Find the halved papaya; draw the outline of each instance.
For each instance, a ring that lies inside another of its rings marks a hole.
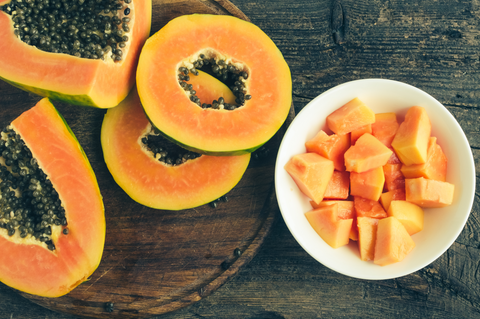
[[[185,148],[200,153],[212,155],[237,155],[252,152],[273,137],[286,119],[292,102],[292,82],[289,68],[281,53],[270,38],[255,25],[232,16],[195,14],[182,16],[174,19],[146,41],[141,53],[137,73],[137,88],[142,104],[149,119],[165,136]],[[196,76],[197,69],[204,70],[217,77],[227,84],[236,95],[235,104],[203,102],[189,85],[189,79]]]
[[[170,161],[162,155],[163,150],[155,149],[147,147],[148,139],[158,137],[155,133],[143,110],[135,87],[128,97],[116,107],[108,110],[104,118],[101,131],[101,139],[105,162],[108,168],[118,185],[134,200],[143,205],[157,209],[178,210],[191,208],[211,202],[230,191],[240,180],[248,166],[250,159],[250,153],[238,156],[212,156],[188,153],[188,161],[184,153],[179,156],[180,162]]]
[[[127,3],[110,1],[111,5],[120,6],[107,11],[103,2],[89,0],[64,3],[58,2],[60,10],[54,10],[55,2],[44,2],[40,3],[34,1],[0,0],[0,42],[0,51],[2,55],[0,62],[0,79],[22,89],[53,99],[63,100],[69,103],[104,108],[114,107],[127,96],[134,84],[136,69],[141,48],[150,33],[152,9],[151,0],[134,0]],[[44,7],[35,19],[48,19],[50,27],[46,29],[44,22],[27,26],[27,13],[38,5]],[[64,48],[54,49],[50,52],[39,49],[45,47],[40,44],[54,42],[63,42]],[[80,19],[87,19],[95,11],[87,11],[100,4],[100,13],[93,21],[85,20],[85,24],[79,22]],[[87,43],[93,43],[94,34],[99,39],[95,47],[87,47]],[[112,40],[115,32],[122,32],[122,40]],[[97,54],[90,54],[89,59],[82,56],[88,49]],[[118,12],[118,20],[113,21],[113,11]],[[123,18],[128,19],[128,26],[122,27]],[[18,28],[23,25],[31,31],[24,31]],[[101,51],[105,55],[92,58]],[[87,13],[87,18],[83,18],[79,13]],[[38,37],[38,41],[29,40]],[[123,44],[114,49],[123,40]],[[120,21],[118,27],[115,21]],[[108,40],[104,34],[109,34]],[[66,30],[71,31],[71,36]]]
[[[22,114],[3,130],[0,145],[1,155],[4,159],[0,171],[0,190],[1,194],[0,205],[0,280],[7,285],[27,293],[49,297],[57,297],[67,293],[86,280],[98,266],[102,256],[105,238],[105,225],[104,206],[95,175],[84,152],[69,127],[47,98],[43,98],[36,106]]]

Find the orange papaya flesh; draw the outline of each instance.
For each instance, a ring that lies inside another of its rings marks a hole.
[[[47,245],[37,240],[30,234],[22,238],[19,230],[9,237],[5,228],[0,228],[0,281],[14,288],[32,294],[48,297],[58,297],[66,294],[88,278],[98,266],[102,256],[105,238],[105,219],[103,202],[95,175],[85,154],[71,130],[49,100],[45,98],[38,102],[35,107],[25,112],[11,123],[11,127],[22,138],[57,193],[62,206],[65,210],[65,217],[68,223],[68,235],[62,232],[63,226],[51,226],[51,240],[55,246],[54,250],[47,249]]]
[[[445,182],[427,179],[420,177],[421,178],[407,179],[405,181],[405,185],[406,201],[413,203],[421,207],[427,208],[430,207],[444,207],[452,204],[454,195],[455,185]]]
[[[337,214],[338,218],[343,219],[350,219],[354,218],[355,214],[353,201],[337,200],[324,200],[317,204],[313,201],[310,201],[310,203],[314,209],[324,207],[324,206],[337,204],[338,206],[338,210]]]
[[[365,133],[358,139],[356,143],[347,150],[344,155],[346,170],[361,173],[385,165],[391,156],[393,152],[374,137],[374,136],[368,133]]]
[[[302,193],[318,204],[323,200],[326,189],[334,171],[333,162],[315,153],[302,153],[294,156],[287,162],[284,168],[292,178]]]
[[[371,200],[357,196],[354,196],[354,204],[355,212],[357,217],[364,217],[375,218],[379,219],[387,217],[387,213],[386,212],[378,201]]]
[[[374,259],[374,263],[383,266],[402,261],[415,247],[415,243],[401,222],[392,216],[379,220],[377,231]]]
[[[123,50],[123,59],[119,62],[114,62],[108,53],[104,60],[80,58],[66,54],[46,52],[27,44],[14,35],[14,24],[10,15],[0,10],[0,51],[2,55],[0,62],[0,78],[13,85],[27,91],[56,100],[62,100],[72,104],[83,105],[101,108],[110,108],[119,104],[128,94],[135,82],[136,68],[141,49],[150,32],[152,11],[152,4],[150,0],[132,1],[129,5],[131,13],[129,14],[131,30],[128,34],[129,40]]]
[[[404,189],[405,187],[405,178],[402,172],[401,167],[402,169],[402,164],[388,164],[388,163],[383,166],[383,168],[385,176],[385,185],[387,190],[389,191],[397,189]]]
[[[427,152],[427,161],[423,164],[415,164],[408,166],[402,164],[401,170],[405,178],[412,178],[423,177],[429,179],[437,180],[445,182],[446,181],[447,163],[447,159],[441,147],[436,142],[436,137],[431,137],[429,141]]]
[[[354,130],[366,125],[371,124],[375,122],[375,113],[366,105],[358,98],[353,99],[344,105],[327,116],[326,120],[328,128],[332,131],[337,134],[342,135],[352,132]]]
[[[127,98],[116,107],[107,111],[102,124],[101,135],[102,147],[106,164],[117,184],[134,200],[143,205],[157,209],[172,210],[178,210],[196,207],[210,202],[220,197],[229,191],[239,182],[247,168],[250,160],[250,153],[238,156],[213,156],[203,155],[179,165],[171,165],[158,161],[142,142],[142,137],[151,130],[151,126],[144,112],[135,88]]]
[[[232,92],[226,85],[207,73],[198,70],[198,75],[190,78],[189,82],[197,93],[196,94],[202,101],[206,101],[206,103],[212,103],[216,98],[223,97],[226,103],[235,104],[236,97]]]
[[[358,244],[360,255],[361,260],[366,261],[374,260],[377,229],[379,219],[375,218],[365,217],[357,217],[358,237]]]
[[[349,243],[350,230],[352,226],[353,219],[338,219],[338,205],[336,204],[324,206],[305,213],[305,216],[312,227],[327,244],[333,248],[338,248]]]
[[[330,180],[327,185],[324,195],[324,199],[347,199],[349,195],[350,183],[350,173],[345,171],[342,172],[338,171],[334,171],[332,176]]]
[[[400,125],[394,138],[391,144],[403,164],[408,165],[425,163],[427,159],[427,151],[431,130],[431,123],[424,107],[414,106],[409,108],[406,114],[405,119]]]
[[[354,196],[358,196],[375,201],[378,201],[382,193],[383,188],[385,180],[382,166],[362,173],[350,172],[350,194]]]
[[[290,110],[292,99],[292,82],[289,68],[282,55],[272,40],[255,25],[231,16],[219,15],[194,14],[182,16],[174,19],[146,41],[141,53],[137,71],[137,85],[142,104],[151,123],[173,141],[185,148],[200,153],[214,155],[237,155],[252,152],[270,139],[284,123]],[[194,63],[203,58],[220,63],[229,64],[238,71],[246,72],[247,79],[241,79],[245,94],[252,97],[234,110],[203,108],[192,101],[190,95],[178,84],[179,66],[192,67]],[[185,38],[185,34],[192,35]]]
[[[344,154],[350,146],[350,139],[349,134],[341,135],[334,134],[330,135],[327,134],[322,130],[317,133],[315,137],[306,142],[305,145],[307,152],[313,152],[318,154],[333,161],[334,162],[334,166],[337,171],[345,171]]]
[[[393,200],[390,205],[387,214],[396,218],[401,222],[407,231],[411,235],[417,233],[423,229],[424,221],[424,213],[422,208],[412,203],[402,200]]]
[[[351,145],[354,145],[360,136],[361,136],[366,133],[372,134],[372,124],[368,124],[352,131],[350,134],[351,141]]]
[[[392,112],[388,113],[381,113],[375,114],[375,121],[372,125],[372,135],[374,136],[387,147],[390,147],[393,140],[398,129],[399,125],[397,118],[395,113]]]
[[[382,193],[380,197],[380,202],[382,205],[385,211],[388,211],[390,204],[392,200],[406,200],[405,188],[400,188],[394,190]]]

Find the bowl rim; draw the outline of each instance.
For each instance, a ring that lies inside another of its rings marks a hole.
[[[345,82],[329,89],[312,99],[294,118],[285,132],[278,150],[275,167],[275,192],[279,209],[286,224],[290,232],[297,242],[309,255],[328,268],[347,276],[360,279],[379,280],[391,279],[401,277],[410,274],[423,268],[437,259],[447,251],[453,244],[463,230],[472,210],[474,199],[476,183],[476,177],[472,178],[471,185],[468,185],[472,190],[468,199],[468,213],[463,215],[461,222],[462,227],[458,227],[452,235],[452,240],[435,254],[434,256],[417,266],[398,272],[393,275],[388,275],[360,276],[334,268],[331,264],[323,262],[316,257],[311,252],[298,237],[294,230],[287,220],[286,212],[282,208],[282,202],[279,181],[279,172],[284,173],[284,163],[281,163],[280,159],[286,146],[284,142],[294,129],[296,125],[295,123],[302,120],[302,114],[308,114],[310,109],[317,107],[318,101],[349,86],[360,84],[373,84],[382,82],[391,85],[399,85],[411,90],[413,90],[427,98],[444,110],[445,114],[460,132],[464,141],[470,150],[468,158],[465,163],[473,172],[475,177],[475,165],[473,155],[465,133],[460,125],[451,112],[441,103],[428,93],[412,85],[395,80],[378,78],[368,78]]]

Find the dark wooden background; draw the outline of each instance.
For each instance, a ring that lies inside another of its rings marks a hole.
[[[367,0],[344,0],[340,2],[329,0],[299,1],[289,0],[232,0],[248,17],[271,37],[283,53],[291,68],[293,81],[293,100],[297,112],[317,95],[338,84],[351,80],[376,77],[394,79],[416,86],[432,95],[447,107],[461,124],[469,140],[478,170],[480,157],[479,111],[480,97],[480,1],[429,0],[411,1]],[[331,271],[311,258],[294,240],[278,212],[276,222],[257,255],[232,279],[209,296],[187,307],[156,318],[341,318],[480,318],[480,214],[478,191],[472,212],[464,230],[449,250],[432,264],[413,274],[393,280],[373,281],[352,279]],[[0,285],[0,318],[59,319],[75,318],[45,309],[20,296],[7,287]]]

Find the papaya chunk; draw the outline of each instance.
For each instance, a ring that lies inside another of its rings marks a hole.
[[[349,195],[350,183],[350,173],[345,171],[341,172],[337,171],[334,171],[332,176],[329,182],[328,182],[326,190],[324,196],[325,199],[347,199]]]
[[[378,201],[371,200],[357,196],[354,196],[354,206],[357,218],[360,217],[364,217],[375,218],[379,219],[387,217],[387,213],[386,212]]]
[[[417,233],[423,229],[424,221],[424,213],[422,208],[412,203],[406,201],[398,200],[393,200],[390,204],[387,214],[396,218],[401,222],[407,231],[411,235]]]
[[[353,99],[344,105],[327,116],[326,120],[328,128],[335,133],[341,135],[349,133],[356,129],[366,125],[371,124],[375,122],[375,113],[366,105],[358,98]]]
[[[405,119],[400,125],[396,134],[391,144],[403,164],[408,165],[425,163],[427,159],[427,152],[428,144],[431,132],[431,123],[424,107],[414,106],[409,108],[406,114]]]
[[[427,152],[427,161],[423,164],[416,164],[408,166],[404,165],[400,168],[405,178],[411,178],[424,177],[424,178],[437,180],[445,182],[446,181],[447,163],[447,159],[441,147],[436,143],[437,139],[436,137],[430,137]]]
[[[381,194],[380,198],[380,202],[382,205],[385,211],[388,211],[390,204],[392,200],[406,200],[405,189],[406,188],[401,188],[390,191]]]
[[[366,125],[354,130],[350,133],[351,145],[354,145],[360,136],[361,136],[366,133],[372,134],[372,124],[368,124]]]
[[[365,217],[357,217],[358,237],[358,244],[360,255],[361,260],[365,261],[374,260],[377,231],[379,219],[375,218]]]
[[[415,247],[415,243],[401,222],[394,217],[392,216],[379,220],[377,228],[377,234],[375,248],[374,263],[383,266],[402,261],[413,249]]]
[[[350,194],[354,196],[358,196],[375,201],[378,201],[382,193],[385,180],[383,171],[383,167],[379,167],[362,173],[350,172]]]
[[[452,204],[453,200],[454,190],[455,188],[453,184],[445,182],[427,179],[422,177],[418,178],[405,180],[405,184],[406,200],[419,206],[425,208],[429,207],[433,208],[444,207]]]
[[[401,188],[404,189],[405,187],[405,178],[401,170],[402,166],[402,164],[388,164],[388,163],[383,166],[385,177],[385,185],[387,190],[389,191]]]
[[[309,201],[313,208],[319,208],[328,205],[338,204],[338,217],[341,219],[353,219],[352,227],[351,228],[349,237],[351,240],[358,241],[358,229],[356,223],[356,216],[354,208],[354,201],[336,200],[324,200],[318,204],[312,201]]]
[[[387,147],[390,147],[393,140],[398,129],[399,125],[397,118],[395,113],[391,112],[392,113],[383,113],[375,114],[375,123],[372,124],[372,135],[374,136]]]
[[[305,213],[305,215],[311,226],[326,243],[333,248],[337,248],[345,245],[349,243],[350,230],[352,226],[353,219],[342,219],[338,218],[338,204],[324,206]]]
[[[304,153],[293,156],[286,164],[284,168],[293,179],[299,188],[304,194],[315,202],[320,203],[323,199],[325,191],[334,171],[334,166],[332,161],[321,156],[315,153]]]
[[[322,130],[317,133],[315,137],[305,143],[306,151],[316,153],[334,162],[334,166],[337,171],[345,171],[344,154],[350,146],[350,140],[349,135],[339,135],[335,134],[329,135]]]
[[[359,173],[363,172],[385,165],[392,154],[392,151],[375,138],[374,136],[368,133],[364,133],[357,141],[357,142],[346,151],[344,156],[346,168],[347,171],[351,171]]]

